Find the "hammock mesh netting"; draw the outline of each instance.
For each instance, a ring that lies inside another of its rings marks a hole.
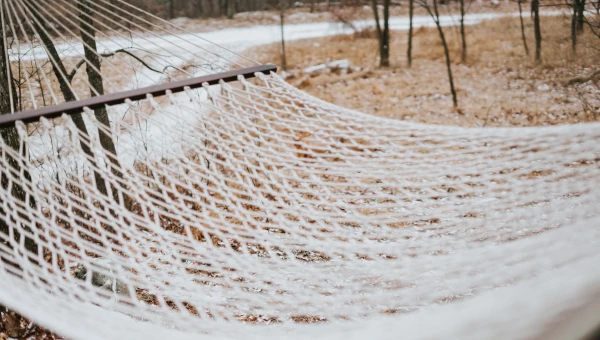
[[[1,166],[0,207],[0,303],[69,339],[376,339],[546,339],[588,332],[594,325],[600,294],[600,208],[600,128],[598,124],[537,128],[463,128],[421,125],[371,116],[327,104],[292,87],[275,74],[257,74],[257,78],[148,98],[102,109],[3,128],[0,143]],[[3,35],[12,73],[24,79],[10,97],[16,112],[69,101],[67,93],[78,99],[182,79],[233,68],[248,61],[197,36],[157,20],[119,0],[110,2],[3,0]],[[102,61],[103,90],[91,84],[94,55]],[[102,112],[109,114],[110,125],[102,124]],[[97,39],[98,46],[91,47],[85,36]],[[60,87],[60,78],[67,79],[67,88]],[[53,57],[52,45],[62,58]]]

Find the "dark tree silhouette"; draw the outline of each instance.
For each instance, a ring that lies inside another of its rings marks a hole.
[[[439,12],[438,5],[438,0],[432,0],[432,7],[428,0],[419,0],[419,4],[423,7],[432,18],[436,25],[441,41],[444,51],[447,71],[453,102],[454,107],[458,107],[457,94],[455,89],[453,76],[451,64],[451,60],[448,46],[443,29],[441,25]]]
[[[408,66],[411,67],[412,65],[412,58],[413,36],[413,28],[414,6],[414,0],[409,0],[409,22],[408,43],[407,56],[408,62]]]
[[[535,40],[536,49],[535,54],[535,60],[538,64],[542,62],[542,55],[541,57],[542,49],[542,39],[540,22],[540,18],[539,9],[540,5],[539,0],[532,0],[531,5],[531,10],[533,17],[534,24]]]
[[[522,39],[524,46],[524,50],[525,48],[526,55],[529,55],[529,49],[527,43],[525,32],[525,27],[523,18],[522,7],[522,0],[517,0],[518,5],[519,9],[519,14],[521,29],[521,33]]]
[[[389,18],[390,14],[389,10],[390,8],[391,0],[383,0],[383,29],[381,26],[377,0],[372,0],[372,7],[374,14],[376,26],[376,30],[379,43],[380,67],[390,67],[389,57],[390,59],[390,39]]]

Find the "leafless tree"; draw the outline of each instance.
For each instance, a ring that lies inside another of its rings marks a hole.
[[[571,22],[571,43],[572,51],[575,55],[576,54],[577,50],[577,29],[578,13],[578,9],[580,0],[573,0],[573,3],[572,8],[573,12]]]
[[[525,31],[525,27],[523,18],[522,5],[522,1],[524,0],[517,0],[518,5],[519,9],[519,14],[521,30],[522,41],[523,41],[525,51],[527,56],[529,55],[529,51],[526,38]]]
[[[53,71],[58,82],[65,101],[68,102],[74,101],[77,99],[72,89],[68,75],[69,75],[51,38],[48,34],[45,20],[41,17],[38,4],[34,3],[27,3],[29,13],[32,17],[32,26],[39,37],[52,64]],[[95,166],[94,155],[89,145],[88,130],[83,119],[82,115],[78,113],[70,115],[75,125],[81,132],[82,139],[80,144],[83,152],[87,155],[91,161]],[[105,181],[98,171],[94,171],[94,176],[98,190],[104,195],[108,195],[108,192]]]
[[[101,61],[97,49],[95,28],[92,19],[92,2],[89,0],[77,0],[77,7],[79,12],[80,30],[81,37],[84,47],[84,52],[88,82],[90,85],[90,93],[91,97],[105,95],[104,89],[103,78],[101,72]],[[119,178],[124,177],[120,170],[120,165],[117,157],[117,153],[113,138],[110,133],[111,129],[111,123],[106,108],[101,108],[94,111],[97,121],[104,127],[99,129],[98,128],[100,144],[106,151],[111,165],[111,172]],[[119,201],[118,191],[113,186],[112,191],[114,200]],[[130,203],[126,197],[126,204],[129,208]]]
[[[10,114],[17,111],[19,98],[13,79],[8,51],[8,47],[5,42],[5,27],[0,24],[0,115]],[[3,157],[0,161],[7,166],[0,170],[0,184],[3,190],[10,191],[13,197],[35,209],[36,205],[35,199],[29,195],[21,183],[10,180],[10,176],[19,176],[23,173],[25,182],[31,182],[31,177],[28,169],[23,169],[19,161],[6,152],[2,152]],[[4,333],[11,337],[18,338],[26,336],[29,329],[21,327],[21,316],[0,305],[0,333]],[[24,158],[26,155],[26,148],[15,126],[0,127],[0,136],[7,147],[18,153],[22,150]],[[6,219],[7,213],[0,205],[0,234],[5,234],[0,241],[6,239],[11,233],[9,225],[10,219]],[[37,243],[31,237],[25,236],[24,244],[26,250],[32,254],[31,261],[35,264],[39,249]],[[16,243],[21,243],[21,234],[13,229],[12,233]],[[0,261],[3,265],[18,266],[0,255]],[[27,216],[20,214],[20,218],[26,219]],[[23,226],[26,231],[30,231],[28,227]]]
[[[456,93],[452,71],[450,54],[448,46],[443,29],[441,25],[439,12],[438,5],[438,0],[432,0],[431,5],[428,0],[418,0],[420,5],[424,8],[434,21],[436,25],[441,41],[444,51],[448,76],[454,107],[458,107],[457,93]]]
[[[414,6],[414,0],[409,0],[409,23],[408,42],[407,55],[408,63],[408,67],[412,67],[412,58],[413,36],[413,28]]]
[[[577,3],[578,1],[577,12],[577,18],[576,29],[578,34],[582,34],[584,29],[585,17],[585,12],[586,0],[576,0]]]
[[[175,0],[168,0],[169,8],[169,18],[172,19],[175,17]]]
[[[536,48],[535,59],[536,63],[541,63],[542,59],[541,52],[542,54],[542,39],[540,21],[539,6],[540,8],[540,0],[532,0],[531,5],[531,10],[533,18],[534,23],[535,41]]]
[[[280,24],[281,46],[281,68],[285,71],[287,71],[287,55],[286,51],[285,30],[285,21],[286,11],[289,7],[289,3],[285,0],[279,0],[277,5],[273,6],[269,5],[269,9],[270,8],[277,10],[279,14]]]
[[[461,46],[461,60],[463,63],[466,62],[467,58],[467,46],[464,21],[466,13],[472,2],[472,0],[468,0],[468,4],[464,4],[466,0],[459,0],[460,4],[460,24]]]
[[[389,26],[390,8],[391,0],[383,0],[383,29],[381,25],[377,0],[372,0],[372,7],[374,14],[376,26],[376,30],[379,43],[380,67],[390,67],[389,57],[390,59],[390,31]]]
[[[227,18],[229,19],[233,19],[235,14],[235,1],[233,0],[226,0],[226,4]]]
[[[18,94],[14,85],[8,51],[8,47],[5,41],[5,27],[0,27],[0,115],[10,114],[17,111]],[[34,198],[28,195],[23,185],[15,181],[10,180],[10,175],[19,176],[23,173],[25,182],[31,182],[31,178],[28,170],[22,168],[19,161],[4,151],[3,154],[4,159],[0,160],[8,166],[1,170],[0,181],[2,188],[11,192],[12,196],[16,199],[35,208],[36,204]],[[0,129],[0,134],[5,144],[17,152],[23,152],[23,157],[26,157],[26,149],[24,143],[21,139],[15,126],[9,126]],[[10,235],[8,221],[4,218],[7,212],[0,206],[0,232],[6,235]],[[34,240],[29,237],[25,237],[25,248],[33,254],[38,254],[38,247]],[[13,235],[18,243],[21,239],[21,235],[17,232],[13,230]],[[25,215],[20,218],[27,218]]]

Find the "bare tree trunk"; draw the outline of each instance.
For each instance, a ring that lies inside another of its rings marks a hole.
[[[460,0],[460,29],[462,46],[461,53],[461,60],[463,63],[466,62],[467,56],[467,47],[465,31],[464,19],[465,15],[465,0]]]
[[[378,9],[378,0],[372,0],[372,6],[375,18],[376,24],[376,28],[379,42],[380,62],[380,67],[389,67],[390,65],[389,59],[390,41],[389,18],[389,9],[391,0],[384,0],[384,25],[383,30],[381,27]]]
[[[573,11],[571,23],[571,41],[573,55],[577,53],[577,31],[578,13],[578,9],[580,1],[581,0],[573,0]]]
[[[285,7],[286,7],[283,2],[283,0],[280,0],[279,7],[280,20],[281,40],[281,45],[282,49],[281,51],[282,67],[284,71],[287,71],[287,57],[286,53],[285,34],[284,25],[285,27]]]
[[[380,46],[381,62],[381,67],[390,67],[390,31],[389,27],[390,9],[391,0],[384,0],[384,26],[382,46]]]
[[[577,19],[577,34],[582,34],[584,30],[585,19],[584,14],[585,16],[585,10],[586,0],[577,0],[578,4]]]
[[[169,0],[169,19],[173,19],[175,16],[175,10],[174,1],[176,0]]]
[[[414,0],[409,0],[409,22],[408,43],[407,57],[408,61],[408,67],[412,67],[412,58],[413,36],[413,28],[414,6]]]
[[[194,17],[199,18],[204,16],[203,9],[202,0],[195,0],[192,4],[194,12]]]
[[[0,115],[10,114],[16,111],[18,98],[15,86],[13,86],[13,82],[8,54],[8,47],[5,42],[5,27],[0,26]],[[18,160],[3,152],[5,158],[0,160],[5,166],[0,177],[0,184],[4,190],[10,190],[11,194],[15,199],[28,205],[32,208],[36,208],[36,203],[34,198],[28,195],[22,184],[10,180],[7,173],[20,174],[22,170]],[[15,126],[11,126],[0,129],[0,133],[5,145],[18,152],[22,148],[23,152],[22,156],[26,157],[25,145],[21,145],[22,142]],[[0,206],[0,232],[6,235],[10,234],[9,220],[5,220],[4,216],[8,213]],[[38,244],[32,239],[26,236],[25,241],[25,247],[28,251],[37,256],[38,252]],[[25,169],[24,174],[23,182],[31,182],[31,177],[28,171]],[[13,230],[15,241],[20,242],[21,236],[19,232]],[[27,219],[27,216],[20,215],[21,218]]]
[[[541,55],[542,51],[542,39],[540,22],[539,7],[539,0],[532,0],[531,6],[534,22],[535,37],[536,49],[535,60],[537,64],[541,63],[542,59]]]
[[[525,29],[523,17],[522,12],[522,3],[521,5],[522,0],[517,0],[519,9],[519,14],[521,27],[522,39],[527,57],[529,55],[529,51],[525,34]]]
[[[315,7],[315,1],[317,0],[311,0],[311,2],[310,13],[314,13]]]
[[[445,55],[446,60],[446,64],[449,81],[453,102],[454,107],[458,107],[457,94],[455,89],[452,71],[449,50],[442,27],[440,22],[438,6],[437,0],[433,0],[433,12],[427,0],[423,0],[419,2],[421,5],[428,13],[433,19],[436,24],[441,40]]]
[[[234,0],[227,0],[227,18],[232,20],[235,14],[235,4]]]
[[[71,88],[67,76],[68,74],[52,40],[41,26],[44,22],[39,15],[37,4],[30,4],[30,11],[34,18],[33,23],[36,32],[39,36],[51,62],[53,70],[59,84],[60,89],[66,102],[75,101],[76,97]],[[90,160],[95,166],[94,155],[89,145],[88,132],[84,121],[81,114],[72,114],[71,117],[75,125],[82,133],[80,137],[84,139],[80,144],[83,152],[90,157]],[[94,175],[96,181],[96,185],[98,189],[102,194],[107,195],[108,193],[105,182],[101,175],[95,170]]]
[[[84,53],[86,60],[86,71],[89,83],[91,85],[90,94],[92,97],[105,94],[103,83],[103,77],[100,72],[101,68],[101,62],[100,57],[97,51],[96,34],[92,19],[91,0],[78,0],[77,4],[79,12],[80,27],[81,37],[84,44]],[[121,172],[113,137],[110,133],[111,129],[111,123],[106,108],[94,110],[97,121],[104,126],[98,129],[100,143],[109,159],[111,166],[111,172],[119,178],[124,178]],[[120,202],[118,191],[113,185],[112,190],[113,197],[116,202]],[[125,198],[126,207],[130,207],[129,200]]]

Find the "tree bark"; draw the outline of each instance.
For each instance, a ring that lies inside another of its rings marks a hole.
[[[174,1],[176,0],[169,0],[169,19],[173,19],[175,16],[175,10]]]
[[[61,91],[66,102],[75,101],[76,97],[72,90],[68,78],[68,74],[64,65],[59,55],[53,42],[42,27],[44,21],[39,15],[38,4],[31,3],[26,6],[31,6],[30,12],[33,17],[33,28],[40,38],[52,64],[53,71],[58,82]],[[80,143],[83,152],[90,157],[90,161],[95,168],[94,154],[89,146],[89,134],[81,114],[72,114],[71,117],[75,125],[81,132],[80,138],[84,139]],[[105,181],[97,171],[93,171],[96,182],[97,189],[104,195],[108,194]]]
[[[17,94],[16,89],[12,82],[12,76],[10,68],[10,61],[8,57],[8,47],[5,43],[5,27],[0,26],[0,115],[10,114],[16,111],[17,99]],[[27,169],[21,168],[19,160],[5,153],[4,154],[4,159],[0,160],[4,166],[0,178],[0,184],[4,190],[10,191],[12,196],[17,200],[24,203],[35,209],[36,205],[35,199],[28,195],[22,184],[10,180],[8,172],[12,172],[20,175],[24,169],[23,174],[22,182],[27,182],[31,183],[31,177]],[[0,129],[0,134],[6,146],[18,152],[22,149],[22,157],[27,157],[25,145],[23,145],[17,130],[15,126],[10,126]],[[0,205],[0,233],[6,235],[10,234],[9,220],[4,218],[7,213]],[[32,238],[26,237],[24,243],[27,250],[33,254],[38,255],[38,245]],[[20,233],[13,229],[14,240],[19,243],[21,239]],[[26,219],[26,216],[19,217]]]
[[[235,4],[234,0],[227,0],[227,18],[229,19],[233,19],[235,14]]]
[[[407,55],[408,63],[408,67],[412,67],[412,58],[413,36],[413,28],[414,6],[414,0],[409,0],[409,22],[408,43]]]
[[[378,9],[378,0],[372,0],[372,6],[375,18],[376,24],[376,28],[379,42],[380,62],[380,67],[390,67],[389,56],[390,56],[389,49],[390,40],[389,19],[389,9],[391,0],[384,0],[384,26],[382,30],[381,26]]]
[[[523,17],[522,12],[522,6],[521,1],[523,0],[518,0],[519,14],[520,19],[522,40],[524,45],[525,51],[527,56],[529,55],[529,51],[528,47],[525,33],[525,29]]]
[[[105,94],[103,83],[103,77],[100,72],[101,68],[101,61],[98,53],[95,34],[96,34],[92,19],[91,0],[78,0],[77,5],[79,12],[80,27],[81,37],[84,44],[84,53],[86,61],[86,72],[88,77],[88,81],[91,87],[90,92],[91,97],[99,96]],[[124,176],[121,172],[113,137],[110,133],[111,129],[111,123],[106,108],[94,110],[97,121],[103,126],[98,129],[100,143],[109,159],[111,172],[120,179]],[[113,186],[111,186],[113,198],[117,203],[119,200],[118,190]]]
[[[538,64],[542,62],[542,55],[541,57],[542,49],[542,39],[540,22],[539,7],[539,0],[532,0],[531,7],[534,21],[535,39],[536,47],[535,60]]]
[[[447,70],[449,81],[453,102],[454,107],[458,107],[457,94],[455,89],[452,71],[451,65],[451,61],[448,47],[443,30],[439,21],[439,14],[437,8],[437,0],[433,0],[436,13],[438,20],[436,24],[441,38],[445,53]]]
[[[202,0],[195,0],[192,4],[194,13],[194,17],[199,18],[203,17],[204,16]]]
[[[576,26],[577,24],[576,30],[577,28],[577,34],[583,34],[584,29],[585,19],[584,14],[585,16],[585,10],[586,0],[576,0],[578,3],[577,17],[577,21]]]
[[[287,71],[287,57],[286,53],[285,34],[284,25],[285,27],[285,6],[283,2],[283,0],[280,0],[279,8],[280,20],[281,42],[282,52],[281,50],[282,67],[284,71]]]
[[[571,42],[573,55],[577,53],[577,31],[578,13],[578,9],[580,1],[581,0],[573,0],[573,10],[571,24]]]
[[[428,13],[433,19],[436,24],[437,29],[439,33],[444,51],[446,62],[447,71],[453,102],[454,107],[458,107],[457,93],[455,89],[452,70],[451,66],[451,62],[449,50],[442,27],[440,22],[439,15],[438,5],[437,0],[433,0],[433,13],[427,0],[421,2],[422,6]]]
[[[461,51],[461,60],[463,63],[466,62],[467,56],[467,47],[465,29],[464,21],[465,13],[465,0],[460,0],[460,16],[461,14],[460,23],[460,29],[462,46]]]

